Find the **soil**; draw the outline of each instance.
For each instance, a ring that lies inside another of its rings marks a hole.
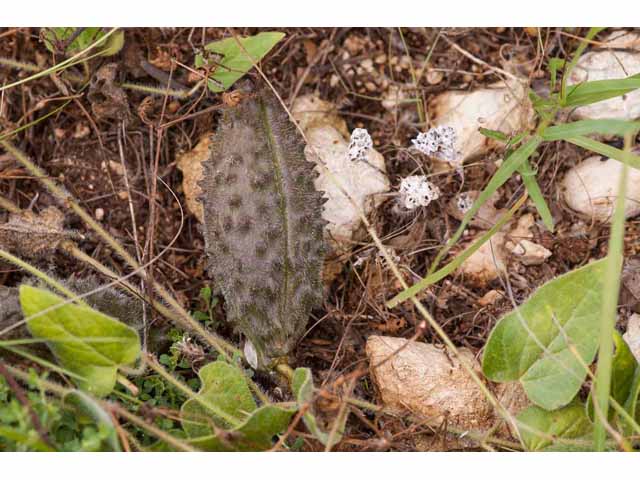
[[[19,128],[12,141],[81,203],[130,252],[149,258],[170,247],[149,269],[155,281],[164,284],[189,311],[199,308],[198,292],[211,281],[206,276],[202,237],[196,218],[185,210],[181,173],[176,166],[176,153],[192,149],[203,135],[216,127],[223,95],[199,91],[195,96],[183,99],[116,89],[112,81],[156,85],[169,80],[189,88],[197,78],[190,71],[195,55],[205,44],[231,34],[250,35],[266,30],[284,31],[287,35],[261,63],[262,69],[288,106],[300,95],[314,92],[337,105],[350,130],[360,126],[369,130],[376,149],[384,155],[391,182],[396,190],[401,178],[417,172],[430,173],[430,165],[409,158],[406,146],[425,125],[420,123],[416,105],[388,111],[381,102],[392,86],[401,87],[407,96],[420,98],[428,121],[430,98],[445,90],[471,90],[500,80],[491,70],[454,50],[452,42],[489,65],[500,66],[509,61],[536,86],[548,81],[548,59],[572,53],[584,31],[577,29],[567,36],[554,29],[542,29],[543,49],[531,29],[401,29],[373,28],[234,28],[125,29],[125,47],[116,57],[98,58],[70,69],[77,77],[94,79],[86,90],[67,76],[44,76],[3,92],[0,101],[0,136]],[[561,203],[558,184],[564,171],[588,155],[581,148],[555,141],[533,158],[538,170],[538,179],[557,225],[553,234],[537,223],[534,241],[547,247],[553,255],[539,266],[509,265],[508,278],[477,286],[455,273],[420,294],[424,304],[454,342],[479,353],[497,319],[546,281],[607,253],[608,226],[584,222],[582,230],[574,227],[581,220]],[[340,406],[337,395],[356,371],[360,372],[352,394],[372,403],[379,402],[368,373],[364,345],[368,335],[380,334],[412,338],[422,319],[409,302],[388,310],[385,305],[401,288],[376,251],[372,240],[364,236],[326,293],[324,307],[313,312],[308,332],[296,350],[292,365],[312,368],[316,384],[325,387],[316,407],[330,419]],[[385,244],[393,247],[405,279],[413,283],[426,274],[429,264],[459,223],[445,213],[449,200],[461,190],[481,189],[491,176],[501,152],[494,152],[465,166],[464,184],[457,174],[434,175],[430,179],[440,188],[441,197],[427,208],[410,215],[398,215],[392,198],[375,211],[370,220]],[[354,410],[338,450],[415,450],[423,433],[435,431],[410,420]],[[23,208],[40,212],[58,202],[8,154],[0,151],[0,195]],[[0,30],[0,57],[47,67],[65,58],[46,50],[37,27]],[[72,213],[67,211],[65,228],[81,234],[78,244],[83,251],[120,273],[128,273],[122,261]],[[93,272],[72,259],[59,253],[46,264],[58,277],[83,276]],[[501,189],[499,207],[512,206],[524,187],[516,176]],[[640,221],[628,221],[625,254],[637,256]],[[5,264],[0,271],[0,285],[13,286],[20,282],[21,273]],[[0,85],[26,77],[30,73],[0,65]],[[304,438],[304,450],[323,449],[299,424],[292,435]],[[276,382],[263,375],[257,379],[274,399],[282,396]],[[496,302],[482,308],[477,301],[492,289],[502,293]],[[426,62],[443,75],[421,75],[416,84],[412,75]],[[221,322],[216,331],[238,346],[242,340]],[[430,328],[418,332],[425,342],[441,343]],[[217,318],[224,319],[223,301],[216,308]],[[465,238],[473,238],[477,232],[470,228]],[[520,211],[535,213],[532,204]],[[506,279],[514,296],[509,299]],[[0,209],[0,222],[7,218]]]

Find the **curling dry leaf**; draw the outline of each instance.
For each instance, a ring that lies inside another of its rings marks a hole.
[[[50,206],[38,214],[31,211],[24,211],[18,214],[11,214],[7,222],[0,226],[0,248],[7,250],[18,256],[29,258],[45,258],[50,256],[58,247],[61,241],[73,236],[74,232],[63,229],[64,215],[57,207]]]

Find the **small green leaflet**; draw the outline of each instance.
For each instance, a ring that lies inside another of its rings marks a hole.
[[[243,76],[273,48],[286,34],[279,32],[263,32],[254,36],[248,37],[232,37],[213,42],[204,47],[207,52],[221,56],[219,60],[213,62],[213,73],[210,77],[209,87],[212,92],[221,92],[227,90],[239,79]],[[207,63],[203,56],[198,56],[195,63],[198,69]]]

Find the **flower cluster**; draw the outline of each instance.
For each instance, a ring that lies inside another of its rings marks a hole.
[[[428,181],[424,175],[415,175],[404,178],[401,183],[399,191],[400,195],[406,209],[412,210],[419,206],[427,206],[434,200],[439,198],[440,192],[437,186]]]
[[[459,162],[459,152],[454,148],[457,140],[455,130],[449,126],[439,126],[419,134],[412,142],[416,149],[422,153],[432,156],[448,163],[457,165]]]
[[[348,149],[348,156],[351,161],[364,161],[367,157],[368,151],[372,149],[373,145],[371,137],[367,130],[362,128],[356,128],[352,132]]]

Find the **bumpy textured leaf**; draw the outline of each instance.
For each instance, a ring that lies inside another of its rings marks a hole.
[[[279,32],[263,32],[251,37],[232,37],[210,43],[205,46],[205,50],[224,56],[217,64],[216,70],[212,76],[213,82],[209,82],[209,88],[214,92],[221,92],[226,90],[249,71],[257,61],[263,58],[286,34]],[[242,46],[238,45],[238,40]]]
[[[202,387],[196,398],[190,399],[183,404],[181,411],[182,425],[192,445],[203,450],[212,451],[260,451],[269,449],[272,445],[274,436],[284,431],[296,409],[294,404],[286,403],[264,405],[258,408],[244,377],[237,367],[221,361],[216,361],[205,366],[199,371]]]
[[[115,319],[90,308],[73,304],[59,305],[65,301],[47,290],[24,285],[20,286],[20,302],[25,317],[35,316],[26,322],[32,336],[45,341],[62,366],[84,378],[78,381],[79,387],[98,396],[104,396],[111,392],[115,384],[117,371],[120,366],[132,364],[140,355],[140,340],[136,331]]]
[[[314,436],[317,439],[330,449],[341,440],[344,430],[346,421],[346,417],[337,420],[340,422],[336,434],[332,437],[320,427],[312,409],[313,392],[314,388],[312,374],[311,370],[307,368],[297,368],[294,372],[291,384],[293,392],[298,404],[298,409],[307,403],[308,409],[303,416],[303,421],[307,428]]]
[[[494,328],[487,343],[483,358],[483,370],[488,379],[498,382],[520,381],[527,395],[532,402],[546,409],[555,409],[566,405],[574,398],[586,376],[583,365],[592,363],[597,350],[600,323],[602,278],[604,263],[600,260],[556,278],[539,288],[523,305],[503,317]]]
[[[519,426],[520,435],[527,449],[531,451],[551,450],[560,451],[587,451],[592,450],[591,439],[592,425],[585,413],[584,405],[576,402],[559,410],[550,412],[538,407],[530,407],[518,414],[517,419],[519,423],[524,424]],[[532,431],[525,427],[530,427]]]
[[[313,164],[304,157],[304,142],[275,96],[266,88],[256,94],[248,83],[244,89],[248,97],[239,106],[227,109],[212,140],[211,158],[204,163],[204,177],[202,182],[204,214],[204,232],[210,272],[226,299],[227,317],[254,344],[260,367],[266,366],[268,359],[286,355],[293,349],[304,332],[311,309],[321,302],[323,292],[320,273],[324,256],[322,206],[324,202],[321,193],[315,190],[313,179],[317,176]]]

